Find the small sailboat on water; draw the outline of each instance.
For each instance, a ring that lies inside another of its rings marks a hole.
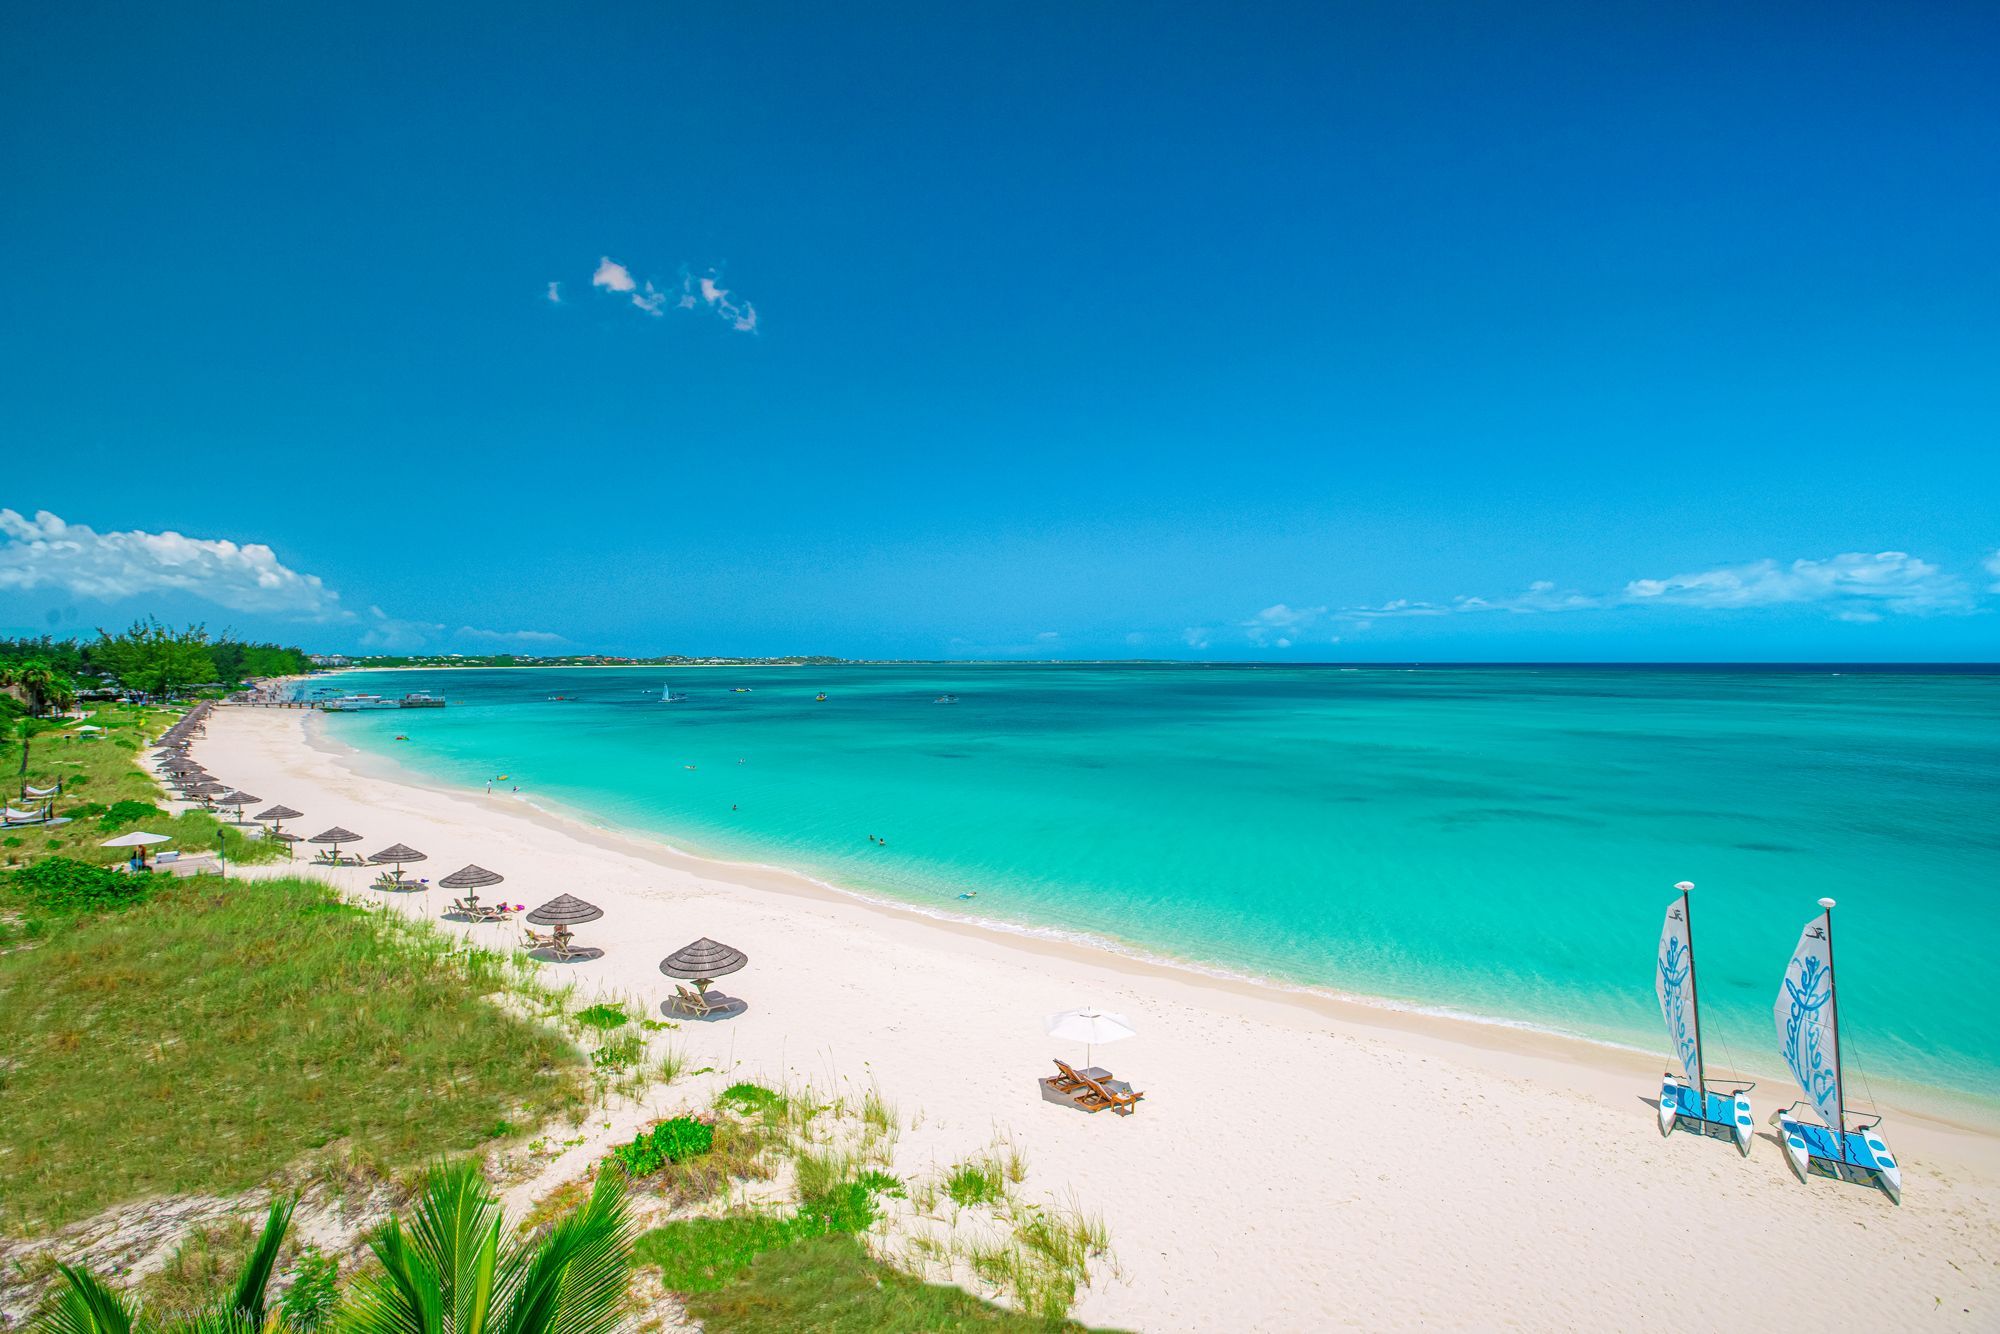
[[[688,698],[684,695],[674,693],[670,685],[662,685],[659,703],[670,703],[681,702]]]
[[[1880,1116],[1849,1131],[1834,975],[1832,917],[1835,899],[1820,898],[1821,914],[1806,925],[1787,969],[1773,1009],[1781,1055],[1824,1124],[1815,1124],[1799,1117],[1800,1103],[1774,1114],[1789,1164],[1803,1182],[1816,1167],[1821,1173],[1862,1184],[1878,1185],[1899,1205],[1902,1191],[1900,1166],[1876,1131]]]
[[[1661,1135],[1669,1135],[1677,1127],[1713,1137],[1733,1139],[1742,1154],[1749,1155],[1754,1122],[1746,1092],[1755,1085],[1741,1082],[1723,1092],[1710,1092],[1700,1025],[1691,915],[1691,881],[1675,885],[1681,896],[1668,907],[1657,959],[1656,988],[1668,1032],[1685,1075],[1684,1081],[1670,1071],[1664,1075],[1658,1112]]]

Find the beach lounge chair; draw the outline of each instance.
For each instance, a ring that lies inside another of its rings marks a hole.
[[[1044,1078],[1041,1082],[1053,1091],[1066,1095],[1072,1095],[1085,1087],[1085,1080],[1065,1063],[1057,1059],[1058,1074]]]
[[[530,927],[525,927],[525,933],[532,949],[549,951],[557,961],[567,961],[575,957],[578,953],[571,945],[569,936],[561,932],[541,933]]]
[[[1057,1060],[1060,1074],[1044,1081],[1054,1090],[1068,1093],[1072,1102],[1084,1110],[1092,1113],[1110,1108],[1122,1115],[1129,1115],[1144,1095],[1123,1082],[1112,1079],[1107,1075],[1100,1077],[1078,1072]],[[1077,1086],[1074,1090],[1057,1089],[1057,1080],[1074,1081]]]

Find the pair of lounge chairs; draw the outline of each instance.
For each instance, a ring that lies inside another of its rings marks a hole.
[[[530,927],[525,927],[525,933],[531,949],[548,950],[556,961],[568,961],[585,953],[574,946],[572,935],[562,931],[546,933],[539,932]]]
[[[503,921],[512,916],[512,910],[498,904],[481,904],[464,900],[453,900],[447,911],[457,913],[475,922],[488,922]]]
[[[745,1008],[744,1001],[716,992],[705,992],[684,986],[675,985],[676,996],[670,1004],[675,1011],[693,1018],[704,1019],[733,1012]]]
[[[1122,1115],[1130,1115],[1144,1095],[1103,1072],[1091,1073],[1079,1072],[1057,1059],[1058,1074],[1044,1078],[1041,1083],[1052,1092],[1062,1096],[1085,1111],[1094,1113],[1108,1108]]]

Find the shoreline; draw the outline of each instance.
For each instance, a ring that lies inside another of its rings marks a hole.
[[[554,798],[494,793],[514,802],[525,817],[635,855],[656,857],[675,867],[725,880],[749,876],[758,887],[820,899],[828,898],[1049,954],[1221,985],[1248,996],[1291,998],[1334,1017],[1365,1024],[1368,1015],[1409,1017],[1411,1026],[1382,1021],[1401,1032],[1436,1024],[1448,1026],[1446,1038],[1470,1047],[1488,1046],[1503,1054],[1519,1049],[1504,1036],[1517,1035],[1539,1053],[1589,1066],[1616,1057],[1621,1071],[1646,1066],[1654,1076],[1671,1061],[1666,1051],[1560,1028],[1534,1020],[1466,1011],[1447,1005],[1359,992],[1223,966],[1093,932],[1015,922],[902,899],[891,893],[840,884],[809,871],[779,863],[730,857],[680,845],[673,834],[608,821]],[[2000,1103],[1963,1090],[1879,1077],[1874,1081],[1887,1096],[1875,1098],[1876,1109],[1891,1117],[1915,1117],[1970,1134],[2000,1136]],[[482,798],[480,787],[420,772],[387,750],[370,750],[327,735],[323,716],[308,713],[302,726],[305,743],[371,779],[450,791],[462,797]],[[1790,1074],[1774,1063],[1727,1069],[1728,1076],[1784,1089]]]
[[[308,733],[304,711],[220,709],[198,749],[218,775],[309,813],[300,832],[338,823],[364,832],[363,852],[399,840],[428,852],[433,876],[474,860],[505,875],[508,900],[533,903],[568,890],[605,909],[578,942],[606,948],[595,961],[542,966],[550,981],[655,1007],[672,992],[655,961],[694,937],[709,936],[745,950],[751,966],[723,984],[750,1007],[726,1023],[682,1023],[672,1039],[694,1069],[853,1094],[871,1086],[912,1114],[896,1148],[897,1175],[936,1173],[1002,1138],[1026,1154],[1028,1197],[1101,1215],[1120,1270],[1084,1292],[1074,1317],[1088,1324],[1147,1330],[1320,1330],[1344,1316],[1369,1328],[1636,1328],[1668,1312],[1706,1327],[1903,1328],[1943,1307],[1989,1323],[2000,1309],[2000,1137],[1919,1114],[1898,1115],[1884,1129],[1905,1167],[1904,1205],[1856,1185],[1794,1179],[1761,1119],[1780,1101],[1754,1095],[1760,1119],[1751,1154],[1688,1134],[1659,1135],[1654,1107],[1663,1059],[1542,1033],[1397,1011],[1242,982],[873,902],[776,871],[706,862],[497,793],[491,798],[369,763],[371,753]],[[1097,1057],[1148,1096],[1133,1117],[1089,1116],[1043,1101],[1036,1081],[1055,1057],[1085,1055],[1044,1036],[1042,1017],[1086,1002],[1128,1015],[1140,1034]],[[447,893],[372,894],[366,872],[281,863],[249,872],[323,878],[362,904],[417,917],[486,948],[513,948],[519,928],[441,919]],[[1702,1282],[1691,1287],[1634,1255],[1702,1251]],[[1744,1247],[1742,1238],[1783,1236],[1799,1245]]]

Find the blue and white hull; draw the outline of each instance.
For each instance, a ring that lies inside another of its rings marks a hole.
[[[1670,1135],[1676,1127],[1694,1133],[1732,1140],[1745,1157],[1750,1153],[1754,1122],[1746,1090],[1723,1095],[1711,1091],[1702,1096],[1683,1081],[1667,1074],[1663,1079],[1659,1108],[1659,1123],[1662,1136]]]
[[[1900,1204],[1902,1189],[1901,1167],[1873,1127],[1848,1133],[1839,1138],[1828,1127],[1797,1119],[1788,1108],[1777,1113],[1776,1120],[1788,1162],[1803,1183],[1817,1166],[1821,1174],[1853,1182],[1880,1186],[1895,1204]]]

